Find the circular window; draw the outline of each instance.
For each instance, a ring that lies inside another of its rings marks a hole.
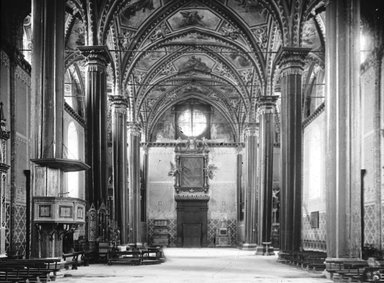
[[[207,126],[207,119],[205,114],[201,111],[197,109],[187,109],[180,114],[178,118],[178,124],[180,132],[184,135],[190,137],[196,137],[202,134],[206,130]]]

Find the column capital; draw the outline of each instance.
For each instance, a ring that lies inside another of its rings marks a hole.
[[[138,123],[134,122],[128,122],[127,125],[128,134],[131,134],[136,136],[140,136],[141,133],[141,129]]]
[[[246,124],[246,125],[244,129],[244,134],[246,137],[251,136],[257,136],[257,133],[258,127],[257,123],[250,123]]]
[[[301,74],[303,70],[305,63],[305,59],[311,49],[310,48],[292,47],[280,47],[276,55],[275,61],[280,67],[282,76],[293,74]]]
[[[128,102],[128,98],[122,95],[111,95],[107,98],[109,98],[109,101],[112,107],[118,108],[122,108],[127,109],[129,104]]]
[[[103,67],[105,68],[110,60],[109,57],[108,50],[107,46],[80,46],[78,48],[83,56],[85,57],[86,61],[86,65],[90,66],[94,66],[94,65],[98,66]]]
[[[276,96],[261,96],[257,97],[258,114],[265,114],[274,113],[275,106],[276,102],[279,97],[279,96],[274,95]]]

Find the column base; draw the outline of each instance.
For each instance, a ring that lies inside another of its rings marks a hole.
[[[257,243],[244,243],[241,248],[243,250],[256,250],[257,245],[255,244]]]
[[[255,255],[263,255],[267,256],[274,255],[274,249],[271,245],[271,242],[263,242],[261,247],[259,244],[256,248],[256,252]]]

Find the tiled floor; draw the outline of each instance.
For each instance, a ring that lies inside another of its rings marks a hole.
[[[58,283],[68,282],[72,283],[85,282],[90,282],[94,283],[147,282],[159,283],[168,282],[195,282],[199,283],[208,282],[267,282],[280,283],[291,282],[310,283],[333,282],[327,279],[319,272],[308,272],[296,267],[289,266],[276,262],[278,256],[256,256],[254,251],[246,251],[237,249],[217,248],[188,249],[180,248],[168,248],[164,250],[167,259],[165,263],[154,265],[142,265],[138,266],[126,265],[114,265],[110,266],[102,264],[94,264],[87,267],[81,267],[77,270],[62,271],[57,280]]]

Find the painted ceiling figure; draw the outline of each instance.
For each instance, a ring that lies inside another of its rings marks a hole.
[[[205,62],[202,62],[202,59],[199,57],[195,57],[197,56],[193,55],[181,66],[180,71],[185,72],[189,71],[196,70],[207,72],[211,71],[210,70],[208,66],[207,66]]]
[[[196,25],[197,26],[204,26],[204,24],[201,20],[205,17],[198,14],[200,13],[197,11],[182,11],[180,12],[183,17],[181,23],[180,22],[180,27],[184,27]]]

